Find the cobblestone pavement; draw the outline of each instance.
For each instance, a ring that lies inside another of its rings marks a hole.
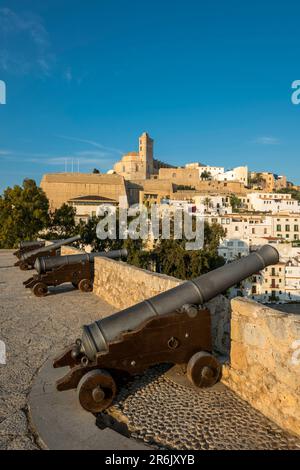
[[[180,383],[172,378],[172,374],[168,372],[164,374],[165,370],[164,366],[156,366],[140,377],[135,377],[133,381],[121,389],[114,404],[107,412],[118,421],[125,424],[132,437],[164,449],[197,450],[222,450],[250,450],[293,449],[300,450],[300,440],[281,429],[239,397],[227,387],[221,383],[216,384],[213,388],[199,390],[190,385],[184,376]],[[97,421],[101,424],[101,415]]]
[[[33,271],[22,271],[13,265],[16,260],[11,250],[0,250],[0,339],[6,343],[7,357],[6,365],[0,365],[0,449],[34,449],[38,448],[33,435],[28,428],[27,411],[27,397],[34,375],[50,355],[59,352],[80,334],[82,324],[91,322],[113,311],[113,307],[105,303],[92,294],[84,294],[66,285],[53,290],[51,295],[41,298],[35,297],[30,290],[23,287],[22,282],[31,276]]]

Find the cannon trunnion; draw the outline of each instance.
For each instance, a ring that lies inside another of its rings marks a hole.
[[[37,273],[23,283],[26,288],[31,288],[33,292],[36,296],[41,297],[46,295],[50,286],[56,286],[70,282],[75,288],[84,292],[88,292],[92,291],[94,276],[94,259],[97,257],[107,257],[113,259],[127,256],[127,250],[116,250],[109,252],[87,253],[63,256],[57,256],[45,258],[37,258],[34,265]]]
[[[245,257],[207,273],[191,281],[186,281],[174,288],[83,327],[83,335],[54,361],[54,367],[70,367],[69,372],[56,383],[59,391],[77,388],[79,401],[86,410],[97,413],[108,407],[114,399],[119,381],[124,375],[140,373],[153,364],[168,363],[185,365],[187,377],[195,386],[202,387],[213,386],[218,380],[221,373],[221,366],[212,353],[211,323],[210,312],[201,306],[230,287],[271,265],[278,264],[279,255],[276,249],[268,244],[259,250]]]

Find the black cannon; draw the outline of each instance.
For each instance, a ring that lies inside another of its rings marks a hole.
[[[27,288],[31,288],[34,294],[39,297],[47,295],[49,286],[57,286],[64,283],[70,282],[74,287],[79,289],[83,292],[89,292],[92,290],[94,277],[94,261],[96,257],[105,257],[113,259],[127,257],[127,250],[123,249],[106,252],[87,253],[63,256],[59,256],[44,258],[37,258],[34,265],[37,273],[22,284]]]
[[[116,385],[122,375],[140,373],[150,366],[161,363],[179,364],[185,366],[187,376],[194,386],[201,387],[213,386],[218,380],[221,373],[221,366],[216,357],[212,355],[211,322],[209,309],[201,307],[206,302],[269,265],[278,264],[279,255],[276,249],[269,245],[265,245],[256,252],[178,286],[110,316],[83,327],[82,339],[79,339],[54,360],[54,367],[70,366],[70,371],[55,384],[59,391],[77,388],[80,403],[87,411],[96,412],[104,410],[112,403],[117,389]]]
[[[20,242],[18,250],[13,253],[19,260],[23,254],[36,249],[41,248],[45,246],[45,241],[41,241],[35,240],[33,241],[22,241]]]
[[[19,266],[21,270],[27,270],[33,268],[36,260],[41,257],[45,257],[56,256],[60,254],[60,248],[65,245],[72,243],[81,239],[80,234],[75,236],[67,239],[59,240],[46,246],[32,250],[22,254],[19,259],[15,264],[15,266]]]

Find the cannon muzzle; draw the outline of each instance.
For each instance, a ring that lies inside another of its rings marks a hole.
[[[29,252],[25,253],[21,256],[21,260],[24,262],[31,257],[38,256],[42,256],[44,252],[45,253],[51,251],[57,250],[62,246],[72,243],[81,239],[81,235],[77,235],[70,238],[57,241],[54,243],[48,245]]]
[[[266,245],[248,256],[218,268],[190,281],[186,281],[178,286],[110,316],[83,327],[82,344],[82,351],[90,360],[94,360],[98,352],[103,352],[108,351],[108,346],[112,341],[116,341],[124,332],[136,330],[140,325],[154,317],[166,315],[181,308],[186,304],[201,305],[245,279],[271,265],[277,264],[279,260],[279,254],[277,250],[270,245]]]
[[[38,274],[42,274],[62,266],[71,265],[79,263],[93,263],[96,257],[104,257],[112,259],[127,257],[127,249],[120,249],[122,250],[105,251],[101,252],[89,253],[76,254],[72,255],[49,257],[41,257],[36,259],[34,266]]]

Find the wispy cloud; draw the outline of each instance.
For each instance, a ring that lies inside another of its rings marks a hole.
[[[0,33],[0,66],[3,71],[24,75],[34,71],[41,73],[43,75],[49,75],[55,61],[55,56],[52,50],[49,34],[41,19],[38,15],[28,12],[18,13],[9,8],[0,8],[0,22],[1,26]]]
[[[92,165],[96,165],[101,168],[102,167],[112,166],[115,160],[114,158],[105,152],[101,151],[95,151],[87,150],[70,154],[61,155],[44,153],[37,153],[25,152],[11,151],[7,152],[0,150],[0,157],[2,156],[12,161],[15,161],[27,163],[33,163],[39,165],[48,165],[53,166],[64,165],[68,167],[74,166],[75,169],[79,163],[80,168]]]
[[[276,145],[280,144],[280,140],[278,138],[270,136],[263,136],[254,140],[254,143],[264,145]]]
[[[8,156],[12,154],[13,153],[9,150],[4,149],[0,149],[0,156]]]
[[[96,141],[87,139],[84,139],[73,137],[62,135],[56,135],[56,137],[61,138],[66,140],[70,140],[76,142],[88,144],[99,149],[112,153],[116,153],[122,156],[124,152],[120,149],[106,146]]]

